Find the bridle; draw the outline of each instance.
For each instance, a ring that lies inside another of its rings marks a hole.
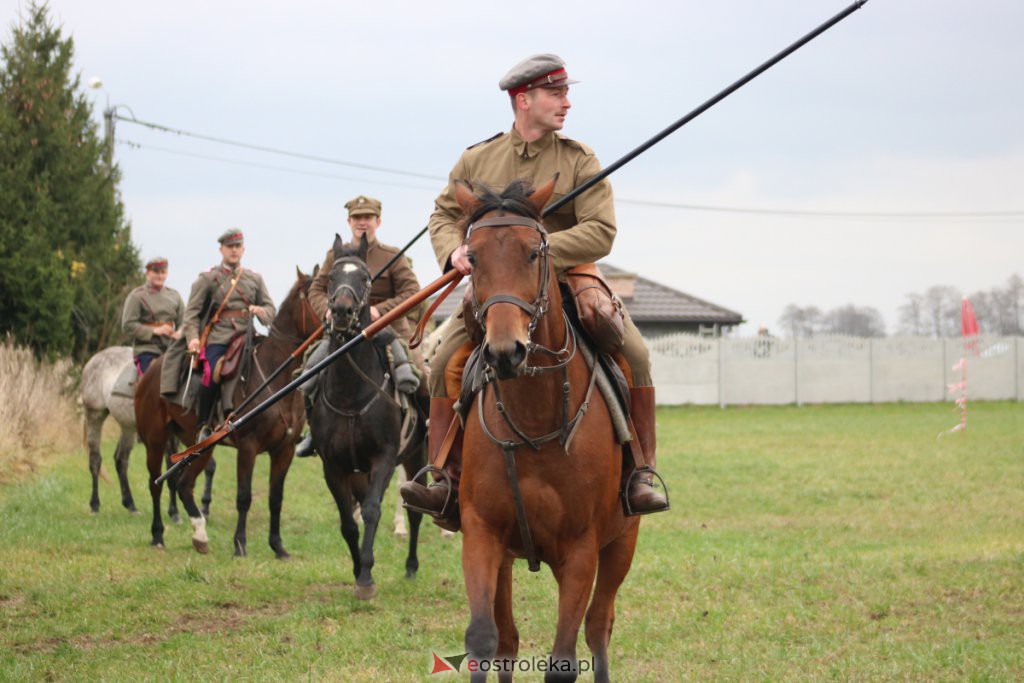
[[[332,274],[339,264],[354,265],[360,270],[365,279],[362,296],[358,295],[354,287],[346,282],[342,282],[330,288],[328,295],[331,306],[339,291],[347,291],[355,303],[350,314],[341,320],[332,315],[330,330],[332,335],[344,338],[352,338],[359,330],[361,325],[360,318],[369,301],[372,279],[368,268],[363,260],[352,256],[343,256],[336,259],[332,266]]]
[[[467,228],[465,244],[474,230],[486,228],[524,227],[536,230],[540,237],[539,256],[540,273],[537,293],[531,303],[509,293],[493,295],[480,305],[474,290],[470,301],[474,318],[486,334],[485,314],[489,308],[496,303],[511,303],[530,315],[527,339],[527,354],[522,373],[531,377],[546,372],[561,371],[561,417],[559,426],[551,432],[538,436],[530,436],[516,424],[503,401],[494,368],[484,361],[483,384],[477,402],[478,420],[484,435],[502,451],[512,492],[517,521],[530,571],[539,571],[539,562],[529,529],[515,461],[515,451],[525,445],[538,452],[543,443],[558,440],[566,453],[589,407],[597,376],[595,369],[591,371],[588,388],[578,409],[573,417],[569,418],[571,389],[567,368],[578,350],[577,336],[565,312],[561,311],[565,328],[565,345],[556,351],[534,342],[532,338],[541,318],[547,311],[549,304],[548,290],[550,283],[549,244],[546,229],[536,219],[517,215],[487,218],[473,222]],[[518,439],[501,439],[488,425],[484,410],[484,400],[489,386],[492,392],[496,411]],[[541,352],[557,359],[553,365],[531,366],[527,360],[537,352]]]

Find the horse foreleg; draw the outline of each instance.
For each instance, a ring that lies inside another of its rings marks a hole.
[[[462,566],[471,616],[470,622],[465,632],[465,644],[469,658],[476,661],[478,665],[483,662],[493,660],[498,650],[498,630],[495,618],[495,601],[499,571],[505,555],[505,547],[494,534],[484,528],[472,510],[463,507],[463,535]],[[487,672],[478,670],[471,674],[471,680],[475,683],[486,681]]]
[[[100,503],[98,492],[98,483],[102,461],[101,446],[101,434],[103,422],[106,415],[105,411],[97,411],[86,409],[84,420],[85,434],[85,439],[88,451],[89,463],[89,469],[92,480],[92,491],[90,501],[90,509],[92,513],[99,513]]]
[[[167,481],[169,493],[169,502],[167,512],[170,519],[173,523],[177,524],[181,522],[180,516],[177,506],[177,482],[174,476]],[[165,464],[168,469],[172,464],[171,457],[177,450],[173,444],[177,442],[173,438],[168,440],[168,444],[165,450]]]
[[[415,578],[419,566],[417,550],[418,550],[418,538],[423,517],[423,513],[411,510],[407,510],[410,531],[409,536],[409,543],[406,564],[406,578],[409,579]]]
[[[149,443],[146,444],[147,458],[148,484],[151,495],[153,514],[151,525],[151,545],[161,549],[165,546],[163,537],[164,527],[160,507],[160,500],[163,484],[153,483],[162,473],[162,459],[163,453],[161,447],[155,447]]]
[[[324,457],[323,464],[325,481],[336,503],[339,513],[341,534],[349,550],[353,564],[353,574],[356,579],[360,574],[359,531],[352,512],[352,498],[348,488],[344,484],[345,475]]]
[[[180,475],[177,483],[178,495],[187,514],[193,530],[192,543],[195,550],[201,554],[209,553],[209,541],[206,528],[206,520],[196,503],[194,495],[194,486],[199,473],[206,465],[208,461],[212,456],[212,450],[205,452]]]
[[[364,600],[374,597],[377,591],[372,575],[372,571],[375,561],[373,549],[375,538],[381,515],[381,508],[384,491],[394,471],[394,454],[387,454],[375,460],[371,466],[369,486],[361,501],[361,514],[364,526],[363,536],[360,553],[360,562],[361,570],[356,582],[355,597]]]
[[[130,512],[134,513],[138,512],[133,499],[128,478],[129,458],[136,439],[135,431],[123,429],[114,455],[115,467],[119,480],[122,497],[122,505]]]
[[[519,647],[519,634],[514,619],[512,597],[512,569],[514,558],[508,556],[503,560],[498,572],[494,612],[498,633],[497,659],[503,664],[499,669],[498,680],[504,683],[512,681],[513,662],[517,656]]]
[[[205,477],[204,491],[201,499],[203,516],[208,519],[210,514],[210,507],[212,500],[212,484],[217,465],[216,460],[211,456],[203,470]]]
[[[236,500],[237,522],[234,537],[234,556],[243,557],[247,555],[246,543],[247,515],[251,506],[252,494],[252,476],[256,454],[239,444],[237,452],[237,489]]]
[[[586,641],[594,659],[594,675],[596,683],[603,683],[609,681],[608,645],[610,640],[614,621],[614,605],[617,592],[630,568],[637,540],[639,526],[637,522],[628,530],[600,551],[596,583],[591,604],[586,614],[586,623],[585,627]]]
[[[398,489],[407,481],[405,467],[398,467],[396,473],[397,477],[396,488],[396,494],[398,503],[395,511],[393,523],[394,527],[394,534],[400,537],[404,537],[408,535],[408,530],[406,525],[404,512],[402,504],[403,500]]]
[[[283,501],[285,480],[294,456],[295,445],[289,441],[279,450],[270,452],[271,461],[269,502],[270,512],[270,525],[269,544],[278,559],[286,559],[290,557],[283,545],[280,533],[280,520]]]
[[[596,541],[583,539],[560,564],[552,568],[559,585],[559,614],[557,622],[555,642],[551,653],[549,670],[544,677],[546,683],[576,680],[579,674],[576,646],[580,628],[593,586],[597,567],[598,550]]]

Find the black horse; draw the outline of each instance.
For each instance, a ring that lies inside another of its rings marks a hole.
[[[311,416],[311,433],[316,450],[321,454],[325,481],[339,509],[342,535],[350,550],[356,579],[355,596],[359,599],[370,599],[377,593],[372,574],[374,562],[373,545],[380,518],[383,494],[398,464],[402,462],[410,479],[426,463],[425,432],[422,406],[409,406],[419,413],[417,425],[403,451],[399,452],[403,414],[393,382],[386,368],[385,352],[376,337],[373,342],[360,345],[324,370],[314,400]],[[358,249],[346,247],[340,236],[336,236],[334,247],[335,260],[330,273],[328,300],[332,318],[329,324],[327,342],[332,352],[371,323],[369,300],[371,275],[366,264],[367,243],[364,236]],[[413,578],[418,568],[416,549],[422,513],[408,511],[410,534],[405,577]],[[353,499],[359,502],[364,526],[364,537],[360,548],[358,527],[353,515]]]

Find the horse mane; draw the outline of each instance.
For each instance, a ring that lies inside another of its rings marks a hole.
[[[462,227],[471,224],[486,214],[493,211],[502,211],[534,219],[539,221],[542,217],[538,209],[528,200],[535,190],[529,180],[523,179],[517,179],[508,184],[500,193],[496,191],[483,182],[476,181],[472,184],[476,197],[480,203],[476,210],[462,221]]]

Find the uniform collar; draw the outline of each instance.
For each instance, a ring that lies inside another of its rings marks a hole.
[[[155,294],[161,292],[164,288],[164,286],[158,287],[151,286],[150,284],[146,283],[144,286],[147,292]]]
[[[223,261],[218,267],[221,272],[228,275],[232,275],[237,273],[241,273],[242,269],[241,264],[233,268],[225,263]]]
[[[546,134],[534,141],[527,143],[513,126],[510,133],[510,137],[515,151],[518,157],[531,159],[536,157],[550,147],[555,142],[555,132],[553,131]]]

